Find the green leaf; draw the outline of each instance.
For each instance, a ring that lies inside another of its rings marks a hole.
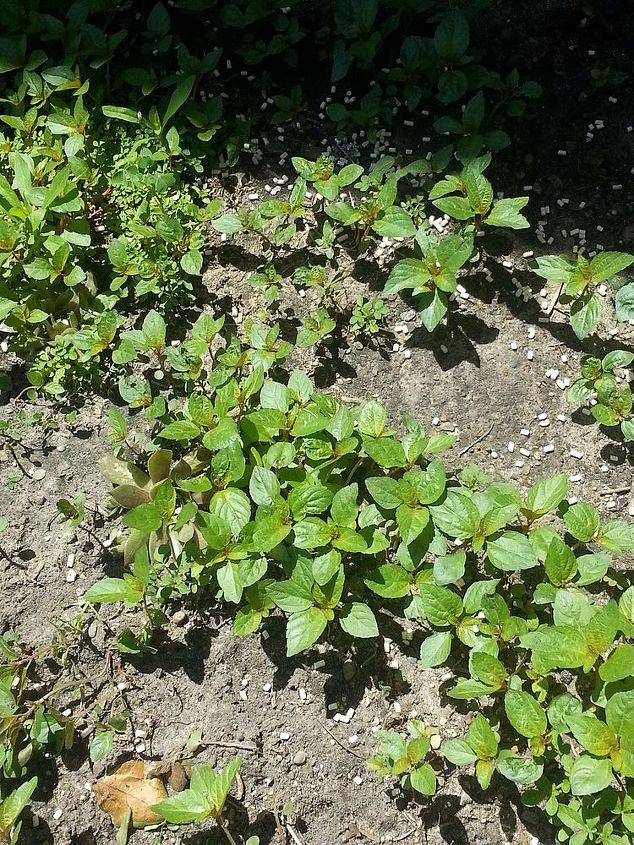
[[[421,665],[423,669],[435,667],[443,664],[449,656],[451,650],[452,640],[452,636],[450,632],[437,632],[426,637],[421,646],[420,655]]]
[[[600,516],[596,508],[584,502],[578,502],[570,506],[564,515],[563,519],[569,531],[576,539],[586,543],[594,539],[600,527]]]
[[[0,804],[0,831],[8,833],[12,828],[29,801],[38,784],[38,778],[34,777],[11,792]]]
[[[570,785],[572,794],[578,796],[591,795],[608,788],[612,781],[612,766],[609,759],[596,759],[585,754],[583,754],[574,761],[570,775]]]
[[[431,292],[427,292],[417,295],[417,304],[422,322],[427,331],[432,332],[440,323],[444,318],[448,310],[447,297],[442,291],[435,287]]]
[[[504,702],[506,715],[513,727],[523,736],[528,738],[542,736],[546,733],[547,725],[546,713],[534,698],[528,693],[517,690],[510,689],[506,692]]]
[[[373,437],[379,437],[384,433],[387,422],[387,414],[386,409],[376,401],[372,400],[365,403],[358,411],[358,429],[361,434]]]
[[[166,821],[173,824],[185,824],[203,820],[210,815],[203,796],[190,789],[186,789],[158,804],[151,806],[151,810]]]
[[[93,763],[98,762],[106,758],[113,751],[114,743],[114,733],[110,730],[97,730],[89,745],[89,751],[90,759]]]
[[[618,692],[612,695],[606,704],[605,711],[606,721],[608,725],[617,736],[622,737],[629,738],[634,735],[634,691],[629,691],[625,692]]]
[[[143,593],[141,588],[135,588],[134,585],[123,579],[108,577],[100,580],[87,590],[83,597],[86,602],[93,603],[106,603],[123,601],[129,604],[136,604],[141,600]]]
[[[539,562],[527,537],[515,531],[504,531],[495,539],[488,540],[486,546],[487,557],[491,564],[497,568],[506,571],[518,571],[527,569],[537,566]]]
[[[186,420],[179,420],[167,425],[159,434],[161,438],[169,440],[189,440],[200,435],[201,431],[199,427],[193,422]]]
[[[109,106],[102,106],[102,112],[106,117],[135,124],[140,124],[140,119],[137,111],[123,107]]]
[[[450,61],[455,61],[460,59],[467,49],[470,37],[468,21],[460,9],[454,8],[444,15],[434,34],[434,47],[439,56]]]
[[[540,626],[537,631],[531,632],[520,637],[520,641],[523,646],[532,649],[534,664],[539,667],[539,671],[548,672],[555,668],[577,668],[582,666],[587,658],[587,647],[577,628],[566,626]]]
[[[409,214],[402,208],[395,206],[387,208],[372,225],[373,231],[381,237],[394,238],[412,238],[416,233],[416,229]]]
[[[304,585],[292,580],[288,580],[271,584],[268,588],[268,594],[278,607],[289,613],[299,613],[309,609],[313,606],[315,602],[311,593]]]
[[[477,761],[478,755],[471,746],[465,739],[449,739],[443,743],[441,750],[444,757],[455,765],[460,766],[471,765]]]
[[[449,488],[444,502],[439,505],[431,505],[430,510],[435,526],[447,535],[461,539],[468,539],[476,535],[480,524],[480,514],[475,504],[467,494]]]
[[[444,213],[457,220],[465,220],[474,217],[475,213],[469,201],[466,197],[450,196],[452,197],[444,197],[433,201],[433,204]]]
[[[188,275],[198,276],[202,274],[203,258],[202,253],[197,249],[191,249],[184,253],[180,260],[180,266]]]
[[[471,675],[477,680],[482,682],[492,689],[500,689],[503,685],[507,677],[504,665],[494,656],[483,650],[472,650],[469,661],[469,667]]]
[[[499,754],[497,762],[497,769],[502,775],[516,784],[525,785],[533,784],[542,776],[543,770],[543,764],[538,762],[532,758],[524,758],[504,749]]]
[[[413,258],[408,258],[398,262],[391,271],[384,288],[386,294],[393,294],[405,289],[427,289],[431,275],[427,266],[423,261]]]
[[[433,573],[435,582],[442,586],[457,583],[460,579],[464,577],[465,571],[466,555],[463,550],[451,554],[437,557],[433,566]]]
[[[184,236],[184,230],[182,225],[177,219],[163,214],[157,221],[156,226],[156,230],[159,236],[167,243],[178,243]]]
[[[361,638],[371,638],[379,636],[378,626],[374,614],[370,608],[365,604],[357,602],[353,602],[349,604],[345,604],[339,612],[339,623],[344,631],[354,637]]]
[[[599,674],[602,680],[606,683],[619,681],[629,677],[634,677],[634,644],[619,644],[599,669]]]
[[[252,499],[257,505],[270,505],[279,497],[280,491],[280,484],[275,474],[270,470],[263,467],[256,466],[253,470],[249,484],[249,492]]]
[[[227,488],[214,494],[209,506],[209,511],[223,520],[231,527],[232,533],[238,537],[245,525],[249,522],[251,514],[251,504],[249,498],[243,491],[232,488]]]
[[[529,490],[522,511],[533,520],[555,510],[567,495],[568,489],[568,477],[562,474],[552,477],[539,480]]]
[[[413,508],[406,504],[401,504],[396,511],[396,520],[403,542],[408,545],[414,542],[420,535],[427,525],[429,521],[429,512],[427,508],[421,507]]]
[[[294,614],[289,619],[286,632],[287,642],[287,656],[291,657],[305,650],[314,644],[320,637],[327,625],[327,619],[322,610],[314,607],[303,612]]]
[[[634,549],[634,524],[628,523],[622,520],[614,520],[606,523],[603,527],[598,538],[598,543],[609,551],[616,553],[622,553]]]
[[[423,795],[430,796],[435,794],[437,785],[436,780],[436,775],[433,769],[429,763],[417,767],[411,771],[409,777],[412,788]]]
[[[634,255],[621,252],[600,252],[590,260],[590,266],[592,281],[596,283],[602,282],[614,276],[634,263]]]
[[[585,750],[596,756],[608,756],[617,746],[617,738],[611,729],[594,715],[590,714],[572,714],[567,717],[568,725],[575,738]]]
[[[408,574],[402,567],[392,564],[382,564],[370,573],[370,574],[365,580],[365,584],[375,593],[384,598],[400,598],[406,596],[409,591],[409,578]]]
[[[354,483],[342,488],[335,493],[331,506],[331,516],[333,520],[337,525],[350,528],[355,528],[359,508],[357,503],[358,493],[358,484]]]
[[[497,755],[498,747],[498,738],[486,719],[481,713],[477,713],[467,732],[467,742],[480,759],[493,758]]]
[[[571,324],[574,331],[579,339],[584,339],[592,332],[600,320],[602,309],[600,299],[595,294],[581,297],[575,300],[571,307]]]
[[[493,192],[491,184],[481,172],[471,167],[466,167],[465,181],[469,203],[473,209],[483,216],[487,213],[493,200]]]
[[[139,505],[125,514],[122,521],[125,526],[145,533],[149,533],[160,530],[163,521],[163,517],[158,507],[153,503]]]
[[[391,437],[383,437],[372,439],[364,436],[363,445],[365,451],[380,467],[385,468],[404,467],[407,461],[403,446],[399,441]]]
[[[385,477],[372,477],[365,480],[366,487],[374,500],[379,506],[389,510],[395,509],[402,503],[403,499],[401,486],[396,479]]]
[[[615,297],[616,315],[618,320],[622,321],[626,321],[634,319],[634,283],[629,283],[620,288],[617,292]]]
[[[150,310],[144,319],[142,326],[142,330],[145,341],[148,347],[160,351],[165,347],[166,333],[166,325],[163,317],[154,310]]]
[[[577,562],[573,551],[558,537],[554,537],[549,547],[544,564],[545,570],[549,579],[554,585],[561,586],[571,580],[577,570]]]
[[[550,256],[543,256],[536,258],[537,267],[534,270],[535,274],[550,281],[567,283],[569,281],[576,267],[576,263],[566,256],[560,256],[552,255]]]
[[[518,198],[502,199],[497,201],[488,216],[483,221],[485,224],[500,227],[505,227],[515,229],[522,229],[531,227],[528,221],[523,215],[519,213],[521,209],[525,207],[529,201],[529,197],[516,197]]]
[[[447,626],[456,622],[462,613],[462,602],[460,597],[447,588],[431,584],[422,584],[419,589],[420,601],[427,619],[432,625]]]
[[[165,127],[170,120],[185,103],[188,99],[192,91],[196,77],[194,75],[178,76],[174,90],[172,93],[162,120],[163,127]]]

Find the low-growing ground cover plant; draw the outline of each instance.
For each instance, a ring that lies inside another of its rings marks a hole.
[[[634,283],[624,285],[618,274],[634,264],[634,255],[622,252],[610,252],[604,251],[589,259],[582,255],[578,255],[575,260],[563,255],[542,256],[536,259],[537,266],[534,272],[541,277],[559,284],[556,300],[560,298],[566,303],[570,303],[570,318],[572,327],[578,338],[583,339],[593,332],[601,319],[602,311],[601,297],[595,292],[598,285],[607,282],[617,290],[615,298],[617,318],[624,321],[634,319]]]
[[[616,350],[605,355],[602,359],[587,354],[581,358],[580,377],[571,386],[567,394],[570,402],[575,405],[585,405],[590,403],[590,410],[595,420],[604,426],[611,427],[619,426],[625,440],[634,440],[634,424],[631,417],[632,405],[632,395],[627,376],[634,357],[634,353],[623,350]]]

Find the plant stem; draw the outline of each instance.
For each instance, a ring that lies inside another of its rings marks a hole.
[[[221,827],[230,845],[238,845],[238,844],[230,832],[225,819],[221,817],[220,820]]]

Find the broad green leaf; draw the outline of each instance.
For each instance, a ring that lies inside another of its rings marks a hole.
[[[435,794],[437,785],[436,780],[436,775],[433,769],[429,763],[425,763],[412,770],[409,777],[412,788],[423,795],[430,796]]]
[[[344,604],[338,615],[340,625],[344,631],[354,637],[361,638],[371,638],[379,636],[378,626],[373,612],[367,605],[359,602],[353,602],[349,604]]]
[[[145,533],[150,533],[159,530],[163,522],[163,518],[160,510],[154,503],[140,504],[125,514],[122,521],[125,526]]]
[[[488,216],[482,221],[488,225],[492,225],[498,227],[505,227],[515,229],[522,229],[531,227],[528,221],[523,215],[518,212],[528,204],[529,197],[518,197],[516,198],[502,199],[497,201]]]
[[[600,252],[591,259],[590,264],[590,268],[593,282],[597,283],[605,281],[611,278],[634,263],[634,255],[621,252],[605,252]]]
[[[358,484],[354,483],[339,489],[333,498],[331,506],[331,516],[333,520],[337,525],[355,529],[358,512],[358,506],[357,502],[358,494]]]
[[[507,717],[515,729],[523,736],[528,738],[542,736],[546,733],[547,725],[546,713],[534,698],[529,694],[523,691],[510,689],[506,691],[504,703]]]
[[[572,794],[576,796],[592,795],[609,787],[612,781],[612,766],[609,759],[596,759],[584,753],[574,761],[570,775],[570,785]]]
[[[365,580],[365,584],[375,593],[384,598],[400,598],[407,595],[409,591],[409,577],[407,572],[400,566],[392,564],[382,564],[370,573]]]
[[[531,520],[535,519],[555,510],[567,495],[568,489],[568,477],[562,474],[552,477],[539,480],[529,490],[522,511],[528,515]]]
[[[427,508],[421,507],[413,508],[406,504],[400,504],[396,511],[396,520],[403,542],[408,545],[414,542],[420,535],[427,525],[429,521],[429,512]]]
[[[634,524],[626,522],[622,520],[613,520],[604,524],[597,539],[598,543],[609,551],[616,553],[620,553],[630,551],[634,548]]]
[[[426,618],[431,624],[443,627],[456,623],[462,612],[462,602],[460,597],[447,588],[431,584],[421,584],[419,591],[420,599]]]
[[[472,499],[465,493],[449,488],[444,502],[438,505],[431,505],[430,510],[433,521],[437,528],[450,536],[462,539],[469,539],[477,533],[480,523],[480,514]]]
[[[634,645],[627,643],[618,645],[615,649],[609,656],[599,670],[599,674],[602,680],[606,683],[619,681],[629,677],[634,677]]]
[[[497,755],[498,747],[498,740],[496,734],[490,726],[487,720],[481,713],[477,713],[468,730],[466,738],[470,746],[480,759],[493,758]]]
[[[497,764],[497,769],[502,775],[516,784],[527,785],[535,783],[542,776],[543,770],[543,764],[532,758],[527,758],[521,757],[509,751],[504,750],[499,753]]]
[[[634,282],[625,285],[618,290],[615,297],[616,315],[618,320],[622,321],[626,321],[634,319]]]
[[[409,214],[402,208],[393,206],[386,209],[377,219],[372,226],[373,231],[380,236],[390,238],[412,238],[416,233],[416,229]]]
[[[287,644],[287,656],[291,657],[307,649],[317,641],[323,632],[328,620],[321,609],[314,607],[303,612],[294,614],[289,619],[286,632]]]
[[[397,480],[389,477],[372,477],[365,480],[365,484],[368,491],[376,503],[381,507],[391,510],[397,508],[403,501],[401,486]]]
[[[545,571],[550,581],[557,586],[561,586],[571,580],[577,571],[577,562],[574,553],[560,538],[556,537],[551,542],[544,564]]]
[[[597,295],[591,294],[576,299],[571,306],[570,319],[573,330],[579,339],[583,339],[590,335],[600,320],[602,311],[601,301]]]
[[[143,596],[143,592],[140,586],[136,588],[133,583],[123,579],[109,577],[100,580],[87,590],[83,597],[86,602],[93,603],[106,603],[123,601],[129,604],[135,604],[139,602]]]
[[[209,512],[219,517],[229,525],[233,534],[238,537],[243,528],[249,522],[251,514],[251,504],[248,497],[243,491],[232,488],[228,488],[214,493],[209,506]]]
[[[584,502],[578,502],[570,506],[564,515],[563,519],[569,531],[576,539],[586,543],[594,539],[599,529],[600,523],[600,517],[598,511],[591,505]]]
[[[634,733],[634,691],[629,691],[625,692],[617,692],[611,696],[606,705],[605,710],[606,722],[611,729],[617,736],[625,738],[631,738]]]
[[[280,496],[280,484],[275,474],[270,470],[263,467],[256,466],[253,469],[249,483],[249,492],[252,500],[259,505],[271,505]]]
[[[579,715],[569,715],[567,719],[568,725],[575,738],[585,750],[596,756],[607,756],[616,748],[617,744],[616,736],[608,726],[592,714],[581,714]]]
[[[441,750],[444,757],[455,765],[460,766],[471,765],[477,761],[478,755],[471,746],[465,739],[449,739],[443,743]]]
[[[189,440],[201,434],[199,426],[192,422],[187,420],[180,420],[169,424],[159,432],[159,436],[168,440]]]
[[[437,632],[426,637],[421,646],[420,655],[421,665],[423,669],[435,667],[443,664],[449,656],[451,650],[452,640],[452,636],[450,632]]]
[[[486,551],[488,559],[493,566],[504,571],[516,571],[528,569],[538,565],[538,560],[527,537],[515,531],[504,531],[497,538],[488,540],[486,544]]]

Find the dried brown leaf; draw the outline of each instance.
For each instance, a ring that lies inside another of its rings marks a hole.
[[[117,829],[125,822],[128,809],[132,814],[132,824],[135,829],[162,822],[161,818],[150,810],[150,806],[157,804],[168,797],[165,785],[158,777],[148,777],[143,761],[130,761],[121,765],[112,775],[104,776],[93,784],[93,790],[99,807],[110,816]]]

